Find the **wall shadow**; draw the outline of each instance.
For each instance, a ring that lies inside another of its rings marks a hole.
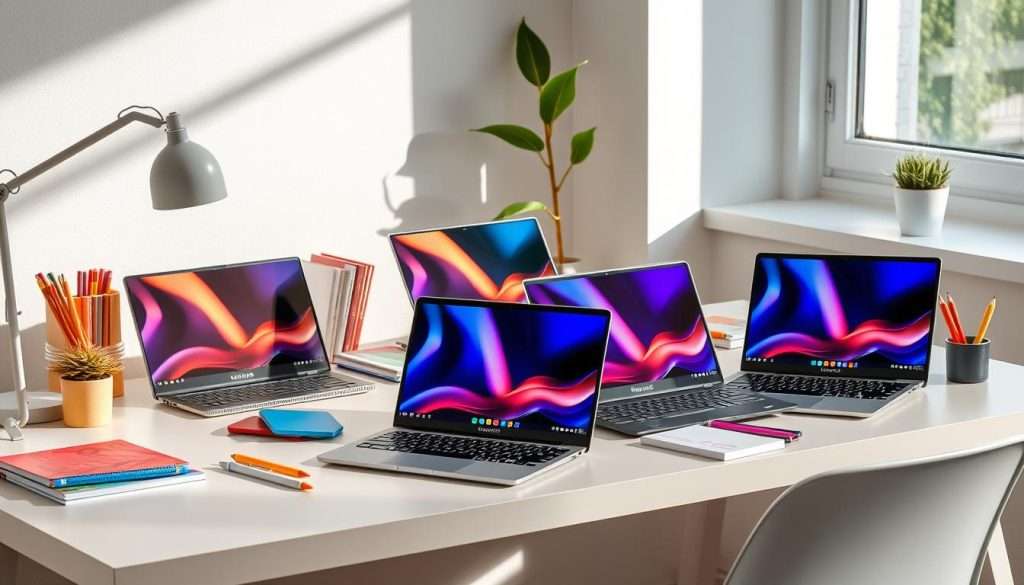
[[[101,3],[83,2],[72,0],[45,0],[6,3],[0,13],[0,19],[5,23],[3,35],[3,57],[0,61],[0,86],[15,82],[20,77],[72,53],[78,52],[130,27],[186,4],[190,0],[105,0]]]

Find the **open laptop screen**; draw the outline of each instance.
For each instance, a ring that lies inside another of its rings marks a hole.
[[[522,285],[523,279],[555,274],[554,266],[538,222],[533,218],[519,219],[406,233],[391,234],[390,241],[410,298],[414,302],[422,296],[427,296],[520,302],[524,300]]]
[[[423,297],[417,302],[395,416],[395,426],[497,436],[505,438],[588,446],[593,426],[610,318],[607,311]]]
[[[327,371],[329,366],[319,333],[309,294],[299,260],[294,258],[262,262],[129,277],[124,280],[146,363],[156,395],[176,394],[181,391],[292,376],[302,373]]]
[[[721,381],[719,368],[703,316],[697,292],[687,263],[676,263],[527,281],[525,285],[530,303],[605,308],[612,313],[611,335],[606,360],[602,398],[615,398]]]
[[[833,256],[812,256],[761,254],[756,258],[743,359],[744,369],[772,372],[901,379],[925,379],[927,375],[940,270],[939,260],[935,258]]]

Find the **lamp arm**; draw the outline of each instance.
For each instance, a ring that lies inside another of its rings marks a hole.
[[[10,348],[11,370],[18,407],[18,419],[11,417],[0,422],[11,440],[20,440],[22,436],[20,429],[29,423],[29,417],[18,314],[13,275],[6,211],[6,204],[10,195],[15,192],[25,183],[39,176],[133,122],[141,122],[157,128],[162,127],[166,123],[162,116],[158,117],[135,111],[123,110],[115,120],[5,183],[0,183],[0,269],[2,275]]]
[[[8,193],[16,191],[23,184],[35,178],[86,149],[133,122],[142,122],[157,128],[162,127],[165,123],[164,119],[135,111],[130,111],[108,124],[17,176],[3,185],[7,190],[0,189],[0,197],[5,198]]]

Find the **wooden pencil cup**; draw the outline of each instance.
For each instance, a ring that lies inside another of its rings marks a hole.
[[[120,294],[115,290],[107,294],[73,297],[77,308],[83,319],[83,326],[89,339],[97,346],[110,350],[119,359],[123,359],[124,347],[121,334],[120,311]],[[52,362],[52,357],[59,352],[67,349],[68,345],[57,320],[47,305],[46,314],[46,357],[48,362]],[[113,397],[124,396],[124,378],[123,371],[114,374],[112,382]],[[50,391],[61,392],[61,378],[56,372],[48,371],[48,387]],[[106,301],[107,310],[104,314],[97,308],[103,305]],[[89,318],[94,314],[100,316],[101,321]],[[101,336],[101,330],[106,332],[105,336]]]

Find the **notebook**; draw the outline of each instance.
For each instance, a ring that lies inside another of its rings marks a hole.
[[[0,457],[0,469],[52,488],[61,488],[81,485],[153,478],[188,473],[187,462],[122,440],[107,441]]]
[[[275,436],[315,438],[334,438],[341,434],[343,427],[331,414],[325,411],[313,410],[263,409],[259,414],[263,421]]]
[[[713,345],[723,349],[737,349],[742,347],[745,335],[746,323],[745,319],[719,315],[709,315],[706,319],[711,334]]]
[[[333,266],[344,269],[351,268],[355,270],[355,278],[346,328],[342,345],[342,351],[352,351],[358,348],[374,270],[374,266],[370,264],[340,257],[331,254],[323,253],[310,256],[312,262]]]
[[[205,475],[202,471],[194,470],[187,470],[184,474],[140,480],[115,482],[59,488],[48,487],[22,477],[13,473],[0,472],[0,476],[11,483],[29,490],[37,494],[64,505],[78,501],[111,495],[205,480]]]
[[[366,348],[355,351],[342,353],[335,356],[335,364],[340,367],[386,379],[395,382],[400,382],[406,355],[404,346],[392,343]]]
[[[727,461],[784,449],[786,444],[783,439],[765,437],[714,428],[701,425],[694,425],[648,435],[641,437],[641,444],[668,449],[718,460]]]

